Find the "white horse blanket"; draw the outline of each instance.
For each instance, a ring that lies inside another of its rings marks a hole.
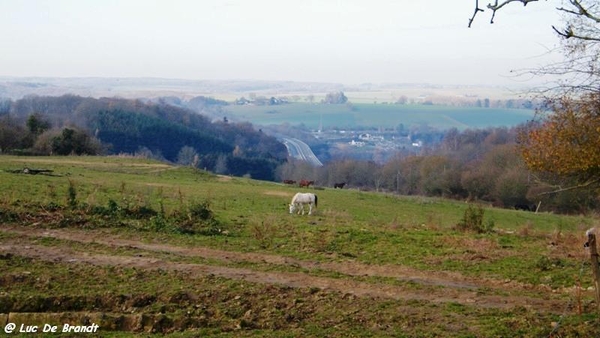
[[[312,213],[313,207],[317,207],[318,198],[315,194],[311,193],[297,193],[292,199],[291,203],[289,205],[289,211],[292,215],[296,210],[298,214],[302,213],[304,216],[304,205],[309,204],[309,209],[308,214],[311,215]]]

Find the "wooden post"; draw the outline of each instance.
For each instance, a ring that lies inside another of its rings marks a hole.
[[[588,242],[590,250],[590,254],[591,260],[592,270],[594,278],[595,292],[597,309],[600,313],[600,275],[599,256],[597,248],[596,239],[596,235],[593,233],[588,233]]]

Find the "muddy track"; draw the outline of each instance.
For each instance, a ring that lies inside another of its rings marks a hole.
[[[486,308],[510,308],[520,306],[538,311],[558,313],[563,310],[565,302],[551,299],[552,294],[551,290],[535,289],[540,298],[514,295],[514,291],[533,290],[534,286],[483,279],[468,278],[457,273],[443,272],[425,272],[397,265],[375,266],[350,261],[342,262],[313,262],[275,255],[226,251],[202,247],[191,248],[157,243],[149,243],[123,238],[97,230],[55,229],[50,230],[28,227],[1,227],[0,231],[16,235],[18,239],[6,239],[0,242],[0,253],[9,253],[41,260],[71,264],[88,264],[102,266],[136,267],[141,269],[186,272],[192,277],[201,277],[209,275],[258,283],[280,285],[297,288],[317,288],[365,297],[372,297],[403,300],[418,300],[436,303],[452,302]],[[169,253],[184,257],[198,257],[220,261],[225,264],[244,262],[288,266],[296,268],[334,272],[350,276],[349,278],[334,278],[317,276],[301,272],[267,272],[244,268],[175,262],[151,256],[158,253]],[[129,256],[106,254],[93,254],[77,251],[67,246],[44,246],[35,244],[35,239],[45,237],[85,243],[93,243],[113,248],[131,248],[145,251],[143,256]],[[357,276],[386,277],[433,287],[417,288],[408,288],[400,286],[359,281],[352,278]],[[482,288],[496,290],[508,296],[485,295],[480,292]]]

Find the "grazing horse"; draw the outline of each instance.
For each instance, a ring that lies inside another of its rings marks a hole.
[[[289,211],[292,215],[296,210],[299,215],[301,211],[304,216],[304,205],[307,204],[309,205],[308,215],[312,215],[313,205],[316,209],[317,205],[318,199],[316,195],[312,193],[296,193],[289,205]]]
[[[299,187],[307,187],[307,189],[310,185],[314,185],[314,181],[305,180],[301,180],[299,183]]]
[[[340,183],[334,183],[334,189],[338,188],[343,189],[346,183],[344,182]]]
[[[284,182],[282,183],[290,185],[296,184],[296,181],[294,180],[286,180],[288,179],[282,181]]]

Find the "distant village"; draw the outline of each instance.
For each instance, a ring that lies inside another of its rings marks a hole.
[[[326,130],[317,130],[312,132],[313,136],[323,143],[327,144],[333,157],[372,160],[379,162],[383,162],[399,152],[416,154],[421,152],[425,143],[415,135],[408,134],[400,135],[397,131],[387,130],[343,130],[330,129]]]

